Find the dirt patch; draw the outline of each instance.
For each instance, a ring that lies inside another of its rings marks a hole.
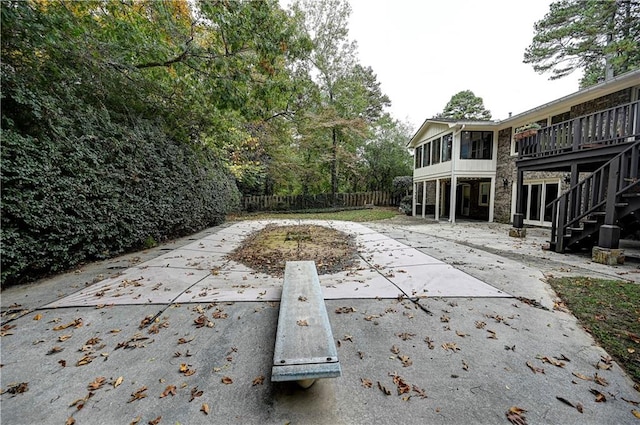
[[[312,225],[293,225],[287,226],[270,225],[252,234],[235,250],[226,257],[230,259],[272,276],[283,276],[286,261],[297,261],[310,260],[316,263],[318,274],[328,274],[346,270],[356,265],[357,251],[354,237],[339,231],[322,226]]]

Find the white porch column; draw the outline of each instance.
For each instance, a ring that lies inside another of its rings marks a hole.
[[[412,216],[415,216],[416,214],[416,196],[418,184],[416,183],[414,183],[414,188],[412,198]]]
[[[449,220],[451,223],[455,223],[456,207],[457,182],[457,177],[453,173],[451,177],[450,201],[450,209]]]
[[[440,179],[436,179],[436,188],[435,203],[436,201],[435,208],[435,220],[439,222],[440,210],[440,187],[441,183]]]
[[[489,215],[488,222],[493,222],[494,220],[494,205],[495,189],[496,179],[494,175],[491,179],[489,205]]]
[[[426,208],[426,181],[422,183],[422,216],[423,220],[425,218]]]

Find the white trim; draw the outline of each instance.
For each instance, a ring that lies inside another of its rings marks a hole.
[[[424,220],[426,213],[426,205],[427,201],[426,196],[427,192],[426,187],[426,181],[423,181],[422,184],[422,207],[421,216]]]
[[[435,208],[435,220],[439,222],[440,216],[440,191],[441,193],[440,187],[441,181],[440,179],[436,179],[436,196],[435,203],[436,201]]]
[[[490,186],[489,201],[489,213],[488,222],[493,222],[494,220],[494,211],[495,187],[496,177],[494,176],[492,177],[491,178]]]

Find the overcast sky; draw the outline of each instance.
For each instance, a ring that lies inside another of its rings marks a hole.
[[[414,130],[426,119],[441,111],[454,94],[467,89],[483,99],[485,107],[491,111],[493,119],[506,119],[510,111],[516,114],[577,91],[580,74],[576,73],[559,80],[549,81],[548,76],[535,73],[531,65],[522,63],[525,48],[530,44],[534,33],[533,25],[549,11],[549,0],[349,0],[353,10],[350,22],[350,38],[358,42],[360,64],[373,67],[384,93],[390,97],[392,104],[390,111],[395,118],[410,121]]]

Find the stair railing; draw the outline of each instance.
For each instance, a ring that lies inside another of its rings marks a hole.
[[[581,220],[596,212],[605,212],[604,224],[615,225],[615,204],[626,191],[637,184],[639,176],[640,140],[636,142],[596,170],[590,175],[570,188],[563,194],[548,205],[552,210],[551,242],[555,242],[555,251],[560,253],[565,251],[564,238],[570,228],[580,226]]]

